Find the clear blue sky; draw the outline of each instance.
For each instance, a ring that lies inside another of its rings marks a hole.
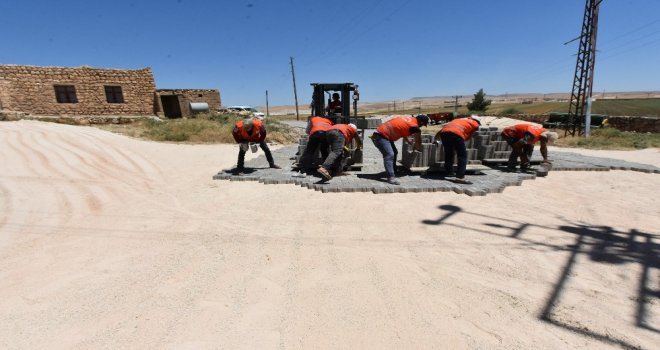
[[[100,1],[0,0],[0,63],[46,66],[89,66],[105,68],[153,68],[157,88],[215,88],[221,90],[223,105],[245,104],[265,106],[265,90],[269,90],[270,105],[294,104],[289,57],[294,56],[300,105],[305,106],[310,102],[311,82],[354,82],[360,85],[362,101],[385,101],[422,96],[469,95],[481,88],[489,95],[522,92],[571,92],[578,43],[562,44],[580,35],[585,0],[476,0],[472,1],[414,0],[346,0],[324,1],[292,0],[220,0]],[[660,90],[660,0],[602,0],[600,15],[594,91]]]

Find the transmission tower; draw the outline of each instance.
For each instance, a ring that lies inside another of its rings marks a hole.
[[[585,120],[585,116],[584,112],[587,99],[592,96],[593,76],[595,61],[598,18],[599,7],[602,0],[586,0],[581,36],[579,37],[580,43],[577,55],[577,60],[570,102],[568,124],[565,125],[566,130],[565,135],[570,133],[573,137],[576,133],[581,134],[582,130],[581,124]]]

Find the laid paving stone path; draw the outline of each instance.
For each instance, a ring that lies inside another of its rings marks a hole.
[[[504,166],[483,167],[479,174],[465,176],[473,183],[468,185],[454,183],[445,179],[441,173],[415,173],[405,172],[397,175],[401,185],[392,185],[387,183],[381,154],[369,139],[365,139],[363,153],[363,165],[360,171],[350,171],[326,181],[318,174],[302,176],[292,169],[298,145],[286,146],[272,151],[275,161],[282,169],[270,169],[263,153],[256,158],[245,162],[246,173],[241,175],[233,173],[234,168],[220,170],[213,178],[219,180],[242,181],[257,181],[264,184],[293,184],[325,193],[332,192],[370,192],[378,194],[384,193],[433,192],[452,192],[474,196],[480,196],[492,193],[500,193],[508,186],[520,186],[524,180],[532,180],[547,173],[541,171],[534,173],[506,172]],[[660,168],[651,165],[635,163],[614,159],[586,156],[574,153],[562,152],[553,152],[549,155],[553,163],[550,171],[597,171],[626,170],[660,174]],[[396,145],[401,153],[401,142]],[[538,155],[538,148],[534,153]]]

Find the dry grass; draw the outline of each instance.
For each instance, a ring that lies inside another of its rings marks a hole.
[[[232,113],[210,113],[202,114],[190,119],[153,120],[141,120],[130,124],[114,125],[97,125],[102,129],[136,138],[155,141],[199,143],[235,143],[231,134],[234,127],[235,122],[243,117]],[[267,141],[285,144],[297,141],[299,135],[289,126],[274,120],[266,119],[265,124],[268,132]]]

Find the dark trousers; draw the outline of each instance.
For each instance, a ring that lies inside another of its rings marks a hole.
[[[521,150],[512,149],[509,157],[508,164],[508,168],[515,168],[517,164],[518,160],[522,153],[526,154],[528,161],[530,161],[533,153],[534,145],[532,144],[525,144]],[[516,138],[504,137],[510,147],[514,147],[512,146],[521,139],[514,139]],[[521,168],[527,167],[529,163],[525,164],[521,163]]]
[[[266,158],[270,166],[275,165],[273,157],[269,148],[265,140],[259,143],[260,148],[264,151]],[[237,166],[238,169],[243,169],[244,167],[244,160],[246,151],[239,147],[239,150]]]
[[[325,133],[326,142],[330,147],[330,152],[321,166],[327,170],[340,170],[338,168],[343,156],[343,148],[345,144],[345,138],[343,134],[338,130],[332,130]]]
[[[326,159],[328,155],[328,145],[326,141],[326,132],[322,131],[318,131],[313,134],[309,136],[308,141],[302,156],[301,155],[300,163],[301,167],[305,170],[310,169],[313,162],[316,154],[316,150],[320,147],[321,154],[323,159]]]
[[[372,140],[377,149],[382,153],[383,157],[385,170],[388,178],[395,177],[395,163],[398,155],[398,151],[396,147],[394,142],[388,140],[378,133],[374,133]]]
[[[456,177],[463,178],[466,172],[467,160],[467,151],[464,138],[450,132],[445,132],[440,134],[441,141],[443,145],[445,157],[445,164],[444,162],[445,173],[450,174],[452,169],[454,160],[454,152],[457,156],[457,166]]]

